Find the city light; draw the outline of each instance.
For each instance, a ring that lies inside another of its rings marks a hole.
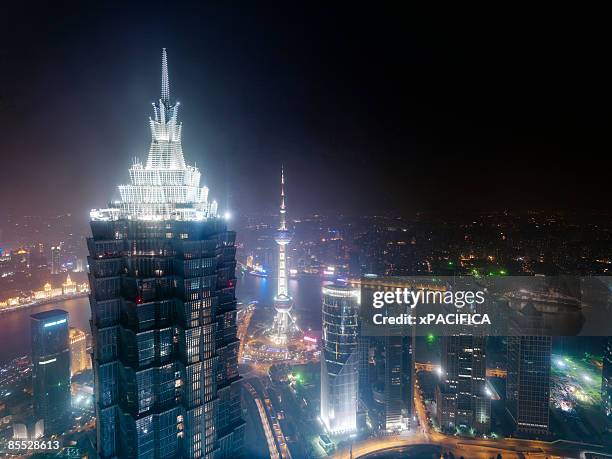
[[[574,133],[559,128],[568,113],[595,117],[589,107],[548,102],[529,81],[510,88],[515,104],[483,104],[509,85],[478,76],[501,67],[487,58],[447,63],[437,50],[463,45],[459,35],[434,33],[431,40],[402,43],[377,30],[367,30],[375,59],[360,52],[361,38],[337,33],[338,19],[329,12],[308,15],[335,26],[321,36],[319,27],[298,27],[298,40],[281,40],[279,54],[275,21],[262,21],[263,42],[254,21],[232,24],[235,15],[170,22],[164,10],[153,8],[143,27],[126,27],[141,37],[112,37],[100,46],[86,46],[110,22],[72,14],[51,48],[79,45],[113,77],[94,79],[77,60],[50,51],[43,29],[11,35],[9,75],[9,94],[52,94],[38,104],[9,104],[9,151],[3,185],[10,211],[0,222],[0,346],[0,444],[24,440],[58,440],[60,455],[74,448],[82,457],[268,457],[272,459],[400,457],[603,457],[612,446],[612,338],[601,329],[609,323],[612,222],[606,195],[596,197],[603,210],[575,209],[577,184],[567,179],[576,174],[610,194],[604,177],[608,168],[584,163],[601,138],[587,131],[598,123],[585,122],[585,153],[560,176],[557,146]],[[212,94],[223,113],[216,124],[187,133],[190,145],[202,147],[199,158],[222,158],[206,170],[183,154],[183,127],[198,125],[198,117],[182,123],[183,107],[171,97],[166,48],[160,49],[161,90],[141,121],[149,133],[138,160],[124,156],[143,139],[129,118],[148,83],[132,80],[154,50],[117,50],[116,43],[172,42],[178,31],[192,43],[208,42],[218,48],[210,58],[177,49],[178,67],[187,80],[176,87]],[[482,52],[520,75],[542,47],[527,39],[523,50],[504,33],[499,44],[488,30]],[[29,49],[34,42],[43,47],[37,56],[52,56],[78,92],[41,84]],[[414,65],[407,80],[391,68],[404,49],[418,56],[436,55],[438,67],[448,69],[440,80],[427,65]],[[417,91],[415,114],[433,96],[437,106],[402,125],[408,93]],[[201,40],[206,20],[242,40]],[[535,81],[554,81],[565,93],[585,88],[574,78],[561,83],[535,71]],[[87,213],[104,188],[117,190],[114,199]],[[307,60],[291,72],[277,58],[303,59],[305,43]],[[533,107],[549,109],[550,123],[534,123]],[[507,161],[512,151],[534,152],[532,161]],[[212,67],[224,90],[203,86]],[[225,185],[212,200],[203,177]],[[215,56],[229,56],[231,78],[216,64]],[[110,129],[109,113],[121,121],[120,135]],[[566,50],[555,35],[545,51]],[[70,124],[73,105],[88,116]],[[300,9],[273,17],[305,19]],[[375,21],[390,30],[404,18]],[[265,63],[253,80],[252,56]],[[584,100],[597,105],[596,97],[564,97],[561,101]],[[276,177],[273,194],[265,198],[270,176]],[[508,44],[520,58],[508,65]],[[280,99],[274,111],[259,102]],[[305,120],[310,129],[286,129]],[[537,20],[538,36],[551,37]],[[115,162],[120,156],[125,166],[121,177]],[[135,18],[146,9],[127,7]],[[29,25],[10,21],[10,31]],[[294,109],[309,110],[290,121]],[[375,97],[382,84],[388,97]],[[321,86],[327,91],[293,90]],[[323,55],[333,42],[333,56]]]
[[[54,326],[68,322],[67,321],[67,319],[63,319],[52,322],[46,323],[44,325],[45,328]]]

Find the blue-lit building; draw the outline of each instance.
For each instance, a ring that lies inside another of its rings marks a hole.
[[[239,378],[237,365],[238,341],[236,337],[235,258],[235,235],[218,215],[216,202],[208,202],[208,189],[200,186],[200,173],[197,167],[186,165],[181,148],[181,124],[177,119],[179,104],[170,102],[166,53],[164,49],[162,63],[162,98],[153,106],[154,116],[150,121],[152,140],[146,164],[134,163],[130,169],[130,184],[118,187],[122,199],[106,208],[91,211],[92,237],[88,239],[90,275],[94,366],[98,453],[101,458],[234,458],[242,454],[244,425],[241,415]]]
[[[51,310],[44,312],[38,313],[31,316],[31,335],[33,371],[32,378],[34,414],[37,420],[44,420],[44,434],[48,437],[53,434],[62,434],[70,425],[71,408],[70,381],[70,355],[68,313],[62,310]]]

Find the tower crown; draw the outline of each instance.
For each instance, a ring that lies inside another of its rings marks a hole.
[[[149,220],[201,220],[217,217],[217,203],[208,201],[208,188],[200,185],[201,174],[197,167],[186,164],[182,149],[182,124],[178,119],[179,102],[172,104],[170,100],[169,77],[167,53],[165,47],[162,52],[161,97],[153,106],[153,117],[148,120],[152,138],[146,164],[136,160],[129,170],[130,184],[119,185],[121,200],[112,204],[110,209],[93,210],[90,215],[93,220],[109,220],[121,218]]]

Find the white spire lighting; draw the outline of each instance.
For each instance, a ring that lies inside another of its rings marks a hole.
[[[182,125],[177,118],[180,103],[171,104],[170,97],[167,58],[165,47],[162,53],[161,99],[153,105],[154,117],[149,120],[152,139],[146,164],[136,161],[129,170],[130,184],[119,185],[121,200],[108,209],[92,210],[91,219],[105,220],[121,218],[151,220],[200,220],[217,217],[217,205],[216,201],[208,202],[208,188],[200,185],[201,175],[197,167],[186,165],[183,154],[181,141]]]
[[[167,57],[166,48],[163,48],[162,55],[162,71],[161,94],[161,100],[169,104],[170,97],[168,72]]]

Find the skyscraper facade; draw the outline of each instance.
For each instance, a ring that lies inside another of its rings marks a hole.
[[[70,355],[68,313],[62,310],[51,310],[31,315],[31,326],[32,361],[33,367],[32,380],[34,413],[37,419],[42,419],[44,423],[44,435],[61,434],[70,426],[71,405],[70,384]]]
[[[548,336],[513,336],[508,338],[508,367],[506,393],[507,408],[514,421],[517,433],[545,436],[549,433],[550,376],[552,344],[552,338]]]
[[[444,430],[451,431],[458,429],[469,429],[478,434],[487,433],[490,429],[490,399],[486,390],[486,337],[463,334],[441,337],[441,374],[442,380],[436,389],[437,421]]]
[[[87,342],[86,333],[82,330],[71,327],[69,331],[71,370],[71,376],[82,372],[91,368],[90,359],[87,350]]]
[[[361,400],[368,410],[370,419],[375,426],[387,432],[398,432],[411,428],[414,410],[413,390],[415,378],[414,353],[415,345],[414,333],[405,336],[401,333],[390,332],[388,336],[376,337],[369,337],[360,332],[360,353],[359,386]],[[371,299],[373,292],[389,288],[381,279],[366,277],[360,280],[362,298]],[[411,288],[411,284],[405,283],[404,287]],[[374,365],[369,364],[372,358]]]
[[[359,398],[367,405],[371,398],[371,393],[370,366],[370,352],[371,340],[369,336],[364,336],[361,332],[361,326],[360,324],[358,335],[359,365],[359,369],[358,373],[359,377]]]
[[[324,286],[322,290],[323,300],[322,304],[323,332],[322,338],[323,348],[321,356],[321,402],[320,417],[326,428],[331,433],[347,433],[355,431],[357,427],[359,368],[360,357],[358,337],[359,290],[340,283],[332,283]]]
[[[412,390],[414,377],[413,372],[413,341],[411,336],[386,336],[384,340],[385,363],[384,368],[384,384],[383,429],[390,431],[404,430],[410,427],[410,420],[413,410],[413,394]]]
[[[280,225],[275,236],[275,240],[279,247],[278,258],[278,278],[277,293],[274,299],[274,305],[276,313],[270,334],[271,337],[276,344],[285,345],[290,335],[297,328],[291,313],[293,305],[293,300],[288,292],[287,279],[287,268],[286,247],[290,242],[292,238],[286,223],[286,211],[284,185],[284,170],[281,170],[281,193],[280,216]]]
[[[244,423],[241,418],[239,377],[237,365],[238,341],[236,337],[235,258],[235,233],[228,230],[226,222],[218,217],[216,202],[208,202],[208,188],[200,186],[200,170],[185,163],[181,144],[182,126],[178,119],[179,103],[171,104],[166,53],[164,48],[162,59],[162,87],[160,100],[153,106],[154,118],[150,120],[152,140],[146,164],[135,162],[129,170],[131,184],[119,186],[121,200],[107,208],[91,211],[92,237],[88,239],[91,294],[92,322],[98,453],[101,458],[232,458],[241,456]]]

